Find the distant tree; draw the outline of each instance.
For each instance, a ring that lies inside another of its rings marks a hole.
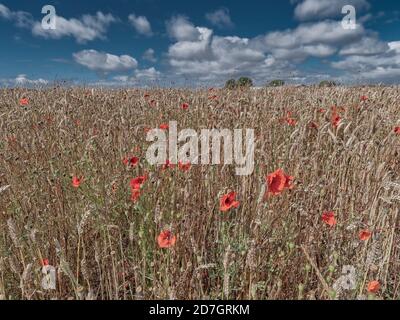
[[[279,79],[277,79],[270,81],[268,84],[269,87],[277,87],[284,86],[285,84],[285,82],[284,81]]]
[[[332,87],[337,86],[337,83],[333,81],[325,80],[324,80],[319,83],[319,87]]]
[[[246,77],[242,77],[238,79],[237,84],[240,87],[251,87],[253,86],[253,82],[250,78]]]
[[[226,80],[225,88],[231,90],[236,88],[237,86],[236,80],[235,79],[231,79],[227,81]]]

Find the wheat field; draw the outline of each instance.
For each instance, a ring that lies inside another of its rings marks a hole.
[[[400,263],[399,211],[400,205],[400,134],[400,87],[340,87],[332,88],[291,87],[238,90],[212,89],[109,89],[91,88],[1,89],[0,95],[0,299],[261,299],[400,299]],[[256,136],[254,173],[248,176],[236,176],[233,165],[192,165],[188,168],[151,166],[146,160],[146,131],[176,120],[179,128],[207,128],[253,128]],[[290,187],[271,195],[267,177],[280,169],[292,178]],[[220,207],[221,197],[235,191],[237,205],[223,212]],[[43,287],[44,269],[53,267],[56,282],[54,288]],[[134,197],[131,179],[146,176],[139,186],[140,192]],[[160,242],[163,232],[169,235]]]

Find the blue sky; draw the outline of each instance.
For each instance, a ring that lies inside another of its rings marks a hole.
[[[311,83],[326,79],[331,79],[346,83],[400,83],[400,4],[394,0],[313,0],[227,1],[217,0],[190,1],[140,0],[62,1],[0,0],[0,84],[4,86],[45,84],[57,80],[66,80],[72,83],[111,86],[130,85],[199,86],[220,85],[230,78],[249,76],[254,79],[257,85],[262,85],[272,79],[280,78],[292,83]],[[53,5],[57,13],[55,30],[44,30],[40,22],[44,16],[41,12],[43,5]],[[341,23],[344,16],[341,11],[345,4],[353,5],[356,9],[357,29],[344,29]]]

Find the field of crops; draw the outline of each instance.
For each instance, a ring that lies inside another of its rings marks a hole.
[[[130,89],[106,90],[57,88],[42,90],[0,89],[0,299],[400,299],[400,87],[325,88],[309,87],[288,87],[251,90],[226,90]],[[247,176],[235,175],[235,165],[199,165],[186,163],[152,166],[146,161],[147,133],[151,128],[163,128],[167,134],[170,121],[178,122],[178,129],[255,129],[254,173]]]

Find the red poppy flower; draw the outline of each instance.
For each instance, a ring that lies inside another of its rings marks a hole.
[[[169,248],[175,245],[176,241],[176,236],[172,234],[172,232],[168,230],[165,230],[161,232],[157,238],[157,241],[160,248]]]
[[[327,111],[325,110],[327,109],[321,108],[317,111],[320,113],[324,113]]]
[[[360,97],[360,100],[363,101],[367,101],[368,99],[368,97],[364,95]]]
[[[188,171],[191,167],[191,163],[189,162],[185,164],[180,161],[179,160],[178,165],[179,169],[183,171]]]
[[[138,198],[139,200],[140,194],[141,194],[139,189],[132,189],[131,192],[131,199],[134,203],[137,202]]]
[[[395,133],[400,135],[400,127],[395,127],[394,130]]]
[[[322,218],[323,222],[324,222],[331,227],[334,227],[337,223],[336,218],[335,220],[335,215],[333,211],[329,212],[324,212],[322,216]]]
[[[175,165],[171,164],[171,162],[167,159],[165,163],[162,167],[162,170],[165,170],[169,168],[173,168],[174,166]]]
[[[291,118],[287,118],[286,121],[289,126],[294,126],[298,123],[297,122],[295,119]]]
[[[137,157],[134,156],[129,158],[126,157],[123,159],[123,163],[126,165],[131,165],[129,166],[134,167],[138,165],[140,159]]]
[[[42,259],[41,262],[42,266],[48,266],[49,264],[49,260],[47,259]]]
[[[317,130],[319,127],[317,123],[315,122],[310,122],[309,125],[310,128],[315,129]]]
[[[29,102],[28,98],[21,98],[19,101],[20,106],[26,106],[30,103]]]
[[[150,96],[150,94],[146,93],[145,95],[144,93],[144,98],[149,98]]]
[[[294,178],[294,177],[286,175],[282,169],[279,169],[274,172],[270,174],[266,177],[266,181],[268,189],[266,195],[277,195],[281,194],[284,190],[285,188],[292,189],[293,187],[292,182]]]
[[[144,130],[145,133],[148,133],[151,129],[152,128],[145,127]]]
[[[220,211],[224,212],[228,211],[232,208],[238,208],[240,204],[240,202],[235,200],[236,198],[236,193],[234,192],[230,192],[229,194],[223,195],[220,199]]]
[[[129,163],[131,167],[135,167],[139,162],[139,158],[134,156],[130,158]]]
[[[282,124],[283,123],[287,123],[290,126],[294,126],[298,123],[297,122],[292,116],[292,112],[291,111],[287,111],[289,112],[286,112],[286,117],[284,117],[280,120]]]
[[[144,183],[147,179],[147,177],[146,175],[131,179],[130,183],[131,189],[135,190],[139,190]]]
[[[363,230],[361,231],[360,231],[359,235],[359,239],[362,241],[366,241],[370,238],[372,233],[368,230]]]
[[[189,108],[189,104],[187,103],[183,103],[181,106],[181,107],[183,110],[187,110]]]
[[[374,280],[374,281],[369,282],[368,286],[367,287],[367,291],[370,293],[377,293],[380,289],[380,285],[379,281]]]
[[[341,121],[341,118],[335,111],[332,115],[331,120],[332,126],[335,128],[337,128]]]
[[[162,130],[168,130],[169,129],[169,125],[167,124],[161,124],[159,128]]]
[[[72,185],[74,188],[78,188],[82,182],[83,181],[83,177],[79,178],[75,176],[73,176],[72,179]]]
[[[294,178],[295,177],[291,176],[285,174],[285,179],[286,179],[284,187],[285,187],[285,188],[290,190],[294,188],[293,183]]]

